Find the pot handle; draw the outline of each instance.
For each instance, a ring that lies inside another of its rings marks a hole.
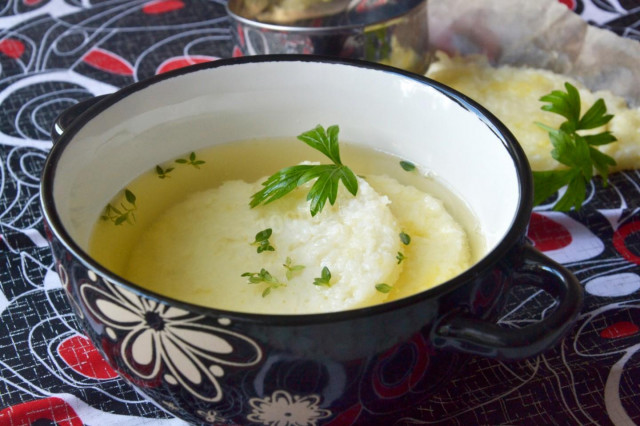
[[[109,95],[102,95],[94,97],[81,101],[66,109],[55,118],[51,131],[51,138],[53,143],[55,143],[77,118],[88,109]]]
[[[528,244],[524,244],[521,255],[523,263],[514,273],[514,285],[529,285],[540,288],[555,297],[558,302],[554,311],[539,322],[518,329],[501,327],[493,323],[472,317],[468,314],[457,312],[446,316],[437,323],[433,330],[431,339],[435,348],[447,349],[505,360],[516,360],[535,356],[558,343],[566,332],[570,329],[581,308],[583,299],[583,290],[579,282],[567,269],[550,259]]]

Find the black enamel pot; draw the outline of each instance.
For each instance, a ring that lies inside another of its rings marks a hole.
[[[83,330],[120,375],[173,414],[194,423],[280,424],[372,424],[397,415],[445,384],[461,359],[470,354],[507,360],[529,358],[554,346],[571,327],[582,303],[582,287],[570,273],[526,244],[525,235],[532,207],[532,178],[525,155],[510,132],[485,109],[453,90],[415,74],[368,63],[307,56],[257,56],[194,66],[143,81],[69,112],[59,119],[54,144],[43,173],[41,199],[58,273]],[[121,278],[87,255],[90,230],[108,201],[140,173],[170,158],[214,144],[257,137],[293,136],[311,123],[340,123],[342,137],[411,160],[431,171],[462,197],[474,213],[486,241],[486,253],[468,270],[436,287],[393,302],[342,312],[300,315],[272,315],[231,312],[169,299]],[[541,320],[519,329],[502,328],[495,323],[509,291],[522,284],[540,288],[557,299],[556,309]],[[173,130],[153,139],[138,137],[153,128],[170,124]]]

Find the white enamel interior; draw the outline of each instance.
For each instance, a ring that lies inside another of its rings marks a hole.
[[[55,206],[64,227],[80,247],[87,249],[91,229],[102,209],[116,193],[142,172],[181,154],[215,144],[255,137],[294,136],[316,124],[339,124],[341,139],[361,143],[415,162],[434,173],[465,200],[477,217],[485,237],[488,251],[495,247],[510,228],[515,216],[520,197],[517,173],[514,162],[503,143],[486,123],[435,88],[414,79],[390,72],[328,63],[306,62],[259,62],[201,70],[158,82],[126,97],[104,111],[84,125],[69,144],[61,157],[55,173],[54,194]],[[135,136],[165,123],[173,123],[162,137],[151,140]]]

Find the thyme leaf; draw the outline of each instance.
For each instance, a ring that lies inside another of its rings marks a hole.
[[[328,267],[324,266],[321,272],[321,276],[317,278],[315,278],[313,284],[317,286],[331,287],[330,279],[331,281],[331,273]]]
[[[407,171],[408,172],[414,171],[416,168],[415,164],[411,162],[402,160],[400,163],[399,163],[403,170]]]
[[[296,274],[302,271],[305,267],[304,265],[294,265],[292,264],[293,262],[291,258],[287,257],[285,262],[283,265],[286,270],[286,276],[287,280],[291,280],[295,274]]]
[[[269,239],[272,234],[272,228],[268,228],[258,232],[255,236],[255,240],[250,244],[256,246],[257,246],[257,253],[261,253],[265,251],[275,251],[275,247],[271,245]]]
[[[201,165],[207,163],[203,160],[201,160],[197,159],[197,156],[195,152],[191,152],[189,156],[186,158],[180,158],[175,160],[175,163],[181,164],[190,165],[196,168],[196,169],[200,169]]]
[[[382,293],[389,293],[392,289],[393,287],[385,283],[380,283],[375,285],[376,290]]]
[[[411,241],[411,239],[410,235],[404,232],[404,231],[399,234],[399,235],[401,242],[405,245],[409,245]]]
[[[265,297],[269,295],[273,289],[286,286],[286,284],[274,277],[265,269],[261,268],[260,272],[246,272],[240,275],[243,277],[248,277],[248,284],[258,284],[263,283],[268,285],[265,288],[262,293],[262,297]]]
[[[161,179],[170,178],[169,173],[175,169],[172,167],[168,167],[163,169],[160,165],[156,165],[156,168],[155,168],[157,176]]]
[[[110,221],[116,225],[121,225],[125,223],[134,224],[136,220],[135,215],[137,208],[136,202],[137,198],[133,192],[126,188],[124,190],[124,200],[119,203],[119,208],[110,203],[106,205],[101,216],[101,220],[106,221]]]

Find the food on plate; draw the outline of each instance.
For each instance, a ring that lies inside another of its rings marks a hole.
[[[426,75],[456,89],[477,101],[498,117],[513,132],[525,151],[533,170],[556,170],[565,167],[551,157],[552,148],[547,131],[535,123],[540,122],[556,128],[564,121],[563,117],[541,110],[540,98],[555,90],[562,90],[566,81],[578,88],[584,112],[600,98],[605,101],[608,113],[615,115],[606,125],[592,131],[597,133],[607,130],[617,137],[617,142],[599,147],[600,151],[612,157],[616,163],[609,171],[636,169],[640,163],[640,111],[636,108],[629,108],[625,100],[607,91],[592,92],[579,82],[571,77],[546,70],[502,65],[494,68],[484,56],[451,57],[439,51]]]
[[[98,261],[131,281],[164,295],[196,304],[235,311],[283,314],[317,313],[353,309],[405,297],[437,285],[461,273],[482,255],[482,238],[467,207],[442,184],[421,172],[418,165],[366,148],[337,143],[337,127],[331,127],[305,143],[317,150],[291,139],[246,141],[205,149],[160,165],[132,182],[106,207],[95,228],[90,251]],[[247,150],[253,150],[254,163],[247,164]],[[282,165],[287,166],[267,179],[265,175]]]

